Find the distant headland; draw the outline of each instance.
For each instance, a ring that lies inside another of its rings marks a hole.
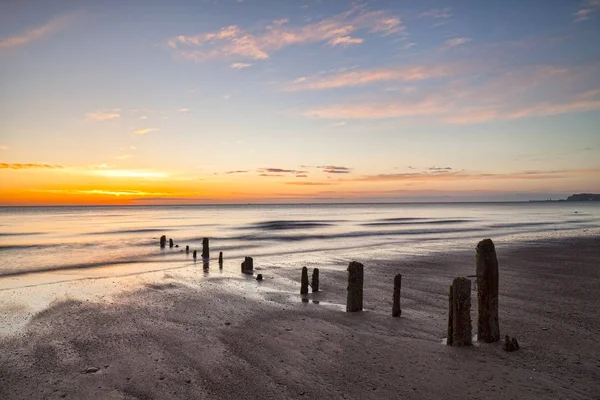
[[[584,193],[580,193],[578,194],[574,194],[570,196],[566,199],[560,199],[554,200],[550,199],[546,200],[529,200],[529,202],[561,202],[568,201],[572,202],[595,201],[600,201],[600,194]]]
[[[600,201],[600,194],[585,193],[582,193],[578,194],[574,194],[570,196],[565,200],[567,201]]]

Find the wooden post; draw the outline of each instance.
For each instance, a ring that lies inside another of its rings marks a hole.
[[[402,276],[401,274],[397,274],[394,279],[393,301],[392,314],[393,317],[399,317],[401,314],[400,300],[401,296],[401,286]]]
[[[221,251],[220,253],[219,251],[219,255],[218,262],[221,269],[223,265],[223,252]]]
[[[352,261],[347,268],[348,273],[347,300],[346,312],[351,312],[362,311],[363,307],[363,294],[364,268],[363,264]]]
[[[471,282],[468,278],[456,277],[453,282],[451,294],[452,304],[451,316],[452,322],[452,340],[449,341],[450,345],[461,347],[472,345],[472,338],[471,334],[472,328],[470,313],[471,299]]]
[[[166,236],[164,235],[160,237],[160,247],[163,248],[166,246]]]
[[[188,253],[189,255],[189,247],[190,246],[186,245],[186,251],[185,249],[187,255]]]
[[[209,239],[207,238],[203,238],[202,245],[203,245],[202,254],[202,258],[209,258]]]
[[[195,261],[197,257],[197,253],[195,249],[193,252],[193,258]]]
[[[499,279],[498,263],[494,244],[491,239],[486,239],[479,242],[477,246],[476,253],[477,297],[478,295],[478,341],[487,342],[495,342],[500,340],[498,312],[498,301]]]
[[[303,267],[302,269],[301,278],[301,285],[300,294],[308,294],[308,288],[309,284],[308,277],[308,272],[307,267]]]
[[[319,269],[314,267],[311,279],[311,284],[312,292],[318,292],[319,290]]]
[[[241,267],[241,271],[242,273],[251,274],[253,273],[253,258],[251,257],[245,257],[245,260],[242,262]]]
[[[171,237],[169,240],[169,247],[172,248],[173,248],[174,244],[173,240]]]
[[[448,319],[447,336],[447,340],[446,344],[450,346],[452,346],[453,330],[453,285],[450,285],[449,290],[449,314]]]

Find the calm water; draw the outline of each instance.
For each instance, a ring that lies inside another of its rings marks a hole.
[[[0,275],[11,275],[68,269],[84,269],[105,266],[115,266],[127,273],[128,268],[142,264],[152,268],[167,263],[175,265],[193,262],[182,250],[187,244],[193,249],[201,249],[202,237],[210,237],[211,257],[215,260],[221,250],[229,261],[249,255],[263,259],[292,259],[296,262],[332,262],[338,259],[369,257],[389,258],[432,251],[474,247],[478,239],[486,237],[510,243],[548,237],[598,234],[600,226],[600,203],[465,203],[458,204],[272,205],[113,207],[62,207],[0,208]],[[157,239],[164,234],[181,247],[160,250]]]

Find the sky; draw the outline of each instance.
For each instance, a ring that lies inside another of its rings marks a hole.
[[[80,0],[4,0],[0,4],[0,205],[235,203],[304,202],[503,201],[565,198],[572,193],[600,191],[600,0],[472,1],[421,1],[207,0],[103,2]]]

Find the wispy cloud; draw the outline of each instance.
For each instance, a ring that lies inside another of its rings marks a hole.
[[[442,48],[446,49],[449,48],[460,46],[467,43],[472,41],[473,39],[466,37],[457,37],[459,38],[454,38],[446,40],[444,43]]]
[[[443,19],[447,19],[452,17],[453,15],[450,8],[444,8],[442,9],[431,9],[424,12],[419,15],[419,17],[424,18]]]
[[[353,7],[350,11],[316,22],[298,26],[290,26],[288,19],[276,20],[256,32],[249,32],[236,25],[224,27],[219,30],[191,36],[180,35],[167,40],[167,45],[177,57],[198,61],[235,58],[249,60],[267,60],[275,52],[289,46],[323,42],[331,46],[347,46],[361,43],[364,39],[352,36],[359,31],[364,31],[368,34],[381,36],[398,35],[405,38],[405,28],[400,19],[383,11],[368,11],[363,7]]]
[[[322,170],[323,172],[333,174],[347,174],[351,172],[352,168],[340,166],[328,165],[326,166],[317,166],[317,168]]]
[[[120,118],[121,114],[118,112],[113,112],[97,112],[87,113],[85,117],[89,120],[102,121],[112,120],[113,119]]]
[[[166,173],[153,171],[139,170],[118,170],[111,169],[107,170],[101,170],[95,171],[95,174],[101,176],[115,178],[163,178],[168,176]]]
[[[242,69],[251,67],[254,64],[250,63],[235,62],[230,65],[231,68],[236,69]]]
[[[364,39],[360,38],[357,38],[349,36],[342,36],[340,37],[336,37],[328,41],[328,44],[333,47],[337,46],[344,47],[348,47],[352,45],[364,43]]]
[[[141,129],[137,129],[133,131],[134,134],[139,135],[144,135],[151,132],[160,130],[157,128],[143,128]]]
[[[13,169],[17,170],[24,169],[61,169],[65,168],[61,165],[57,165],[44,163],[0,163],[0,169]]]
[[[250,171],[244,170],[231,170],[233,171],[229,171],[223,172],[226,174],[236,174],[247,173]]]
[[[539,171],[527,171],[504,173],[470,173],[462,171],[435,171],[407,173],[368,175],[352,179],[352,181],[375,182],[417,182],[440,181],[490,180],[526,180],[557,179],[566,178],[571,176],[592,175],[600,175],[600,169],[582,169],[580,170],[561,170]]]
[[[257,170],[259,172],[265,174],[302,174],[307,172],[308,171],[291,169],[275,168],[262,168]]]
[[[45,24],[27,31],[23,33],[0,39],[0,48],[11,48],[21,46],[33,41],[38,40],[50,35],[63,28],[73,21],[75,15],[68,15],[64,16],[58,17],[51,20]]]
[[[600,0],[588,0],[585,2],[585,6],[573,14],[574,18],[574,22],[581,22],[590,19],[594,13],[600,9]]]
[[[369,69],[324,75],[318,75],[311,77],[304,77],[296,79],[293,83],[287,85],[284,89],[288,91],[315,90],[333,89],[337,88],[362,86],[375,83],[396,81],[401,82],[419,81],[429,79],[444,77],[460,72],[460,68],[468,71],[469,67],[461,67],[454,65],[438,65],[434,66],[402,66],[387,68],[379,68]]]
[[[339,182],[315,182],[295,181],[291,181],[289,182],[285,182],[286,185],[305,186],[329,186],[339,184]]]
[[[341,121],[330,125],[332,127],[339,127],[344,126],[348,123],[345,121]]]
[[[187,113],[191,110],[188,108],[181,108],[176,111],[179,113]]]
[[[8,150],[9,148],[8,146],[2,145],[0,146],[0,150]]]

